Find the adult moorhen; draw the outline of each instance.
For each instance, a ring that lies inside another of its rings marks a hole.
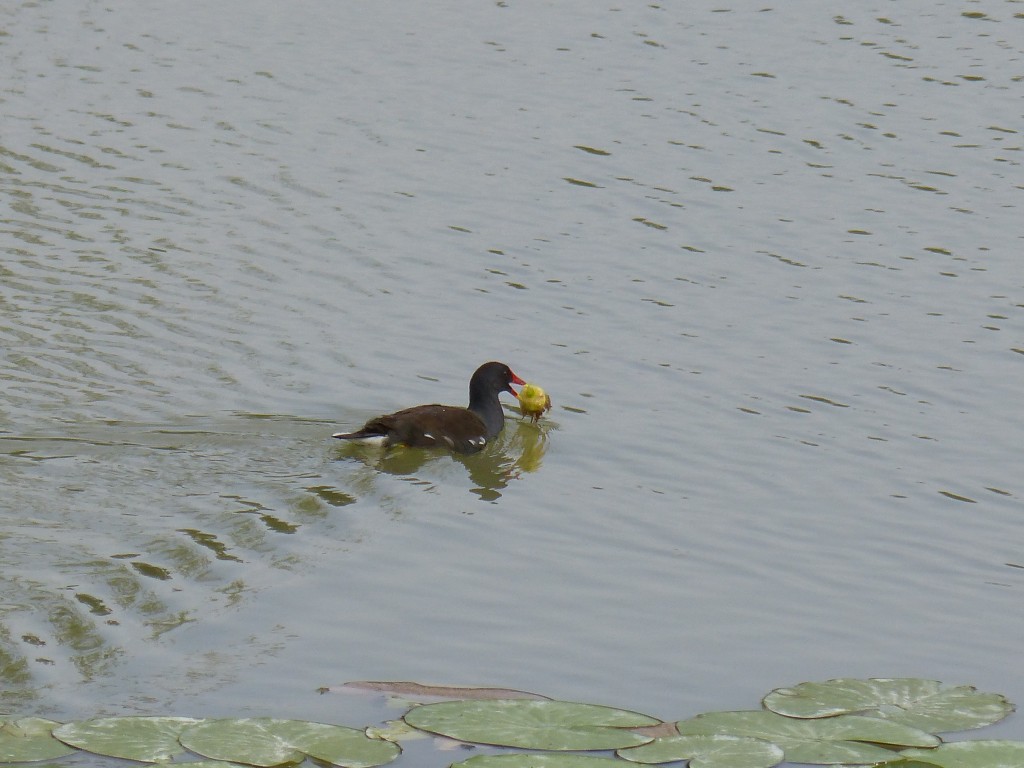
[[[525,384],[505,363],[489,362],[479,367],[471,378],[469,387],[470,395],[468,408],[433,404],[417,406],[371,419],[360,429],[354,432],[333,434],[334,438],[382,444],[386,447],[398,444],[413,447],[446,447],[454,451],[467,454],[479,451],[503,429],[504,415],[498,396],[502,391],[517,395],[511,384]]]

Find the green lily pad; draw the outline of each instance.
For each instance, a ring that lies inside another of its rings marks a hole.
[[[208,758],[264,767],[301,762],[307,755],[321,761],[350,768],[368,768],[392,761],[402,750],[392,742],[369,738],[361,731],[346,727],[304,721],[269,718],[204,720],[180,734],[181,744],[190,750]]]
[[[868,764],[884,761],[894,756],[893,752],[878,745],[932,747],[941,743],[936,736],[914,728],[885,720],[855,715],[843,715],[819,719],[797,719],[762,710],[733,712],[717,712],[699,715],[689,720],[677,723],[677,728],[682,735],[701,734],[724,734],[760,738],[776,744],[784,750],[786,761],[812,764],[859,763]]]
[[[73,750],[53,737],[52,730],[61,723],[47,719],[32,717],[10,720],[0,720],[0,762],[30,762],[55,759],[73,753]]]
[[[1003,695],[979,692],[972,686],[942,687],[941,682],[915,678],[897,679],[837,679],[824,682],[802,683],[791,688],[782,688],[771,692],[763,700],[764,706],[774,712],[791,717],[804,718],[828,717],[839,714],[858,713],[890,720],[934,733],[977,728],[998,722],[1014,710]]]
[[[270,718],[254,719],[227,719],[207,720],[185,730],[180,737],[181,745],[198,754],[211,759],[235,762],[258,766],[274,766],[286,763],[296,763],[305,759],[305,754],[286,740],[271,731],[268,727]]]
[[[452,701],[424,705],[414,708],[404,716],[405,721],[414,727],[462,741],[539,750],[610,750],[639,745],[652,741],[651,737],[632,732],[628,728],[659,724],[659,720],[634,712],[596,705],[557,701],[533,700],[493,700],[489,701]]]
[[[452,764],[451,768],[614,768],[623,764],[612,758],[590,756],[564,752],[562,753],[529,753],[490,755],[478,755],[461,762]]]
[[[174,717],[143,717],[129,716],[101,718],[69,723],[54,729],[53,734],[66,744],[87,751],[102,755],[145,762],[167,762],[184,751],[177,738],[183,729],[201,721],[192,718]]]
[[[270,726],[274,733],[284,738],[308,756],[320,761],[348,768],[370,768],[392,762],[401,752],[401,748],[393,742],[369,737],[363,731],[342,726],[297,720],[273,720]]]
[[[664,763],[690,759],[690,768],[770,768],[783,761],[784,755],[783,749],[773,743],[756,738],[716,734],[712,735],[693,735],[661,737],[645,745],[617,751],[617,755],[627,760],[642,763]]]
[[[918,749],[904,750],[901,755],[910,759],[921,759],[942,768],[1019,768],[1024,765],[1024,742],[1001,740],[977,740],[942,744],[936,749],[925,752]]]

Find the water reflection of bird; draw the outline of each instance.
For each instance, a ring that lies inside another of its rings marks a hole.
[[[458,468],[465,470],[471,485],[466,489],[484,501],[497,501],[511,482],[540,469],[548,446],[548,430],[554,426],[550,421],[537,428],[524,421],[518,421],[514,428],[504,430],[485,450],[470,454],[443,455],[433,450],[412,449],[397,451],[363,451],[354,456],[373,472],[362,477],[369,485],[363,491],[367,493],[380,473],[404,478],[429,491],[441,484],[448,486],[458,483]]]
[[[534,472],[540,469],[547,449],[547,434],[544,428],[539,429],[528,428],[523,424],[510,442],[510,447],[519,455],[516,461],[516,469],[525,472]]]
[[[402,445],[413,447],[441,447],[465,454],[478,452],[501,432],[505,417],[498,397],[502,391],[518,396],[511,384],[525,384],[506,364],[498,362],[488,362],[478,368],[471,377],[469,404],[467,408],[434,404],[417,406],[371,419],[356,432],[333,434],[335,438],[389,446]]]

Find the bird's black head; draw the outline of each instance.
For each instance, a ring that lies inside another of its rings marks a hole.
[[[499,362],[489,362],[480,366],[474,373],[470,382],[470,398],[471,402],[477,399],[496,395],[502,392],[508,392],[517,397],[516,391],[512,388],[511,384],[526,384],[506,364]]]

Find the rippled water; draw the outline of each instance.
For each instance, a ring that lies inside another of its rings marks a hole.
[[[0,245],[0,482],[0,671],[3,709],[67,719],[101,713],[244,714],[357,720],[367,702],[313,691],[352,678],[507,686],[679,717],[719,707],[747,708],[772,687],[825,677],[917,675],[996,690],[1024,703],[1018,640],[1024,635],[1020,385],[1024,346],[1021,4],[868,3],[839,14],[808,1],[758,9],[716,4],[386,3],[22,3],[3,12]],[[376,413],[420,402],[462,402],[471,370],[496,358],[550,391],[556,407],[537,429],[512,417],[501,442],[475,458],[408,452],[381,460],[328,438]],[[1024,735],[1015,719],[992,732]]]

